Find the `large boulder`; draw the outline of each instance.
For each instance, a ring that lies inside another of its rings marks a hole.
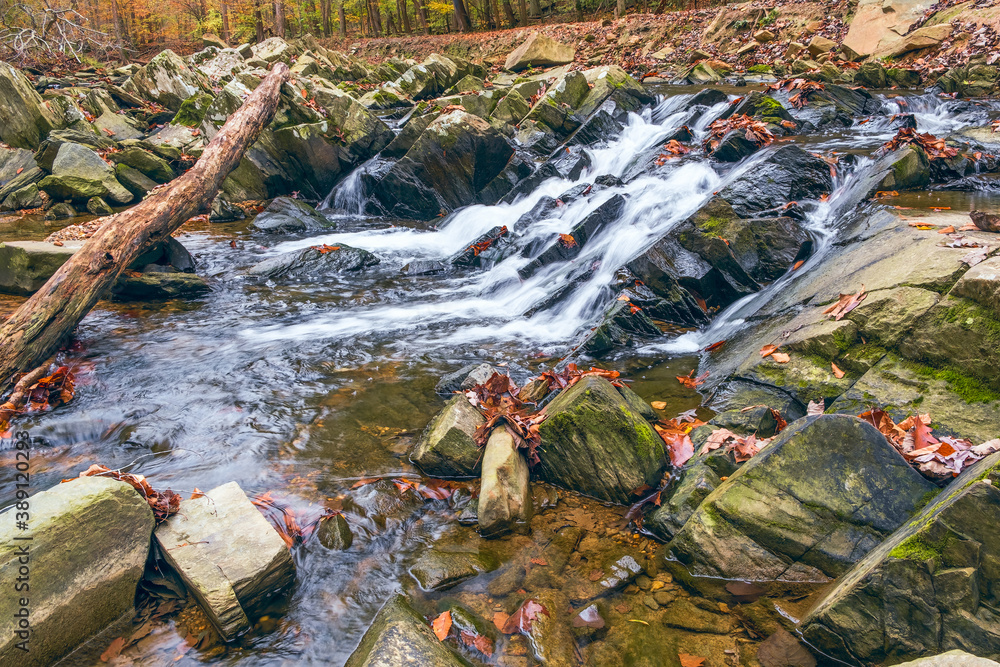
[[[429,220],[436,218],[441,212],[448,212],[477,201],[477,196],[506,166],[514,151],[501,136],[486,120],[456,109],[440,116],[426,128],[411,148],[371,189],[372,194],[367,207],[370,213],[382,213],[396,217]]]
[[[478,505],[478,522],[480,533],[487,537],[493,537],[513,529],[519,524],[527,524],[532,514],[532,500],[530,492],[528,464],[524,456],[505,427],[499,427],[492,432],[483,453],[482,474]]]
[[[822,581],[841,575],[907,519],[937,489],[912,468],[876,428],[854,417],[843,415],[823,415],[803,418],[788,426],[770,443],[711,493],[667,546],[667,552],[686,566],[692,574],[755,581]]]
[[[113,479],[93,476],[76,479],[31,496],[28,529],[18,529],[13,506],[6,513],[0,529],[0,575],[10,591],[0,598],[0,663],[27,667],[51,665],[116,622],[130,629],[137,586],[143,576],[155,519],[147,501],[130,485]]]
[[[130,203],[134,196],[116,180],[114,168],[91,149],[75,143],[63,143],[59,147],[52,165],[51,174],[39,181],[39,188],[55,199],[68,199],[78,203],[84,203],[92,197],[109,198],[118,203]]]
[[[923,17],[924,13],[934,4],[933,0],[892,0],[888,3],[884,0],[860,0],[855,14],[843,43],[845,49],[859,56],[866,56],[875,53],[905,34],[914,23]]]
[[[452,477],[473,476],[479,472],[482,453],[474,440],[475,430],[486,421],[481,413],[471,405],[465,395],[457,395],[452,398],[441,412],[436,415],[428,425],[410,455],[410,460],[426,474],[438,477]]]
[[[664,442],[644,419],[631,408],[626,400],[607,379],[588,375],[559,395],[546,407],[547,419],[540,425],[541,444],[539,450],[541,461],[536,468],[540,476],[547,481],[602,500],[619,503],[627,503],[635,498],[632,491],[645,485],[656,487],[667,464]]]
[[[897,531],[846,574],[802,620],[805,639],[832,657],[856,663],[872,664],[931,655],[954,648],[994,657],[1000,656],[1000,632],[994,603],[1000,579],[1000,534],[994,529],[1000,519],[1000,491],[997,476],[1000,453],[993,454],[967,469],[920,514]]]
[[[254,614],[263,611],[268,598],[290,585],[294,579],[294,567],[291,555],[283,540],[247,497],[235,481],[208,491],[199,497],[182,501],[178,512],[157,528],[155,538],[166,560],[176,570],[225,640],[230,640],[249,629]]]
[[[248,270],[248,275],[273,280],[279,279],[298,280],[327,277],[338,274],[357,272],[379,263],[379,259],[369,251],[350,247],[342,244],[337,246],[323,245],[312,246],[298,250],[287,252],[256,264]]]
[[[655,98],[649,93],[623,69],[615,65],[595,68],[584,72],[587,81],[591,87],[587,96],[576,111],[577,115],[581,117],[588,117],[604,104],[608,99],[613,100],[619,109],[626,111],[636,111],[644,105],[652,103]]]
[[[534,31],[520,46],[509,54],[504,64],[504,68],[511,71],[519,71],[532,67],[547,67],[567,64],[573,62],[576,50],[573,46],[561,43],[551,38]]]
[[[211,89],[205,76],[188,65],[186,61],[168,48],[151,59],[149,63],[133,74],[122,87],[125,91],[146,100],[158,103],[172,111],[178,111],[182,103],[190,97],[199,93],[211,93]]]
[[[347,660],[345,667],[421,667],[428,665],[443,667],[467,667],[470,663],[452,652],[445,644],[438,640],[427,623],[412,607],[403,595],[395,595],[386,602],[375,617],[355,650]]]
[[[785,145],[776,149],[748,173],[732,182],[719,193],[741,217],[751,217],[756,213],[777,208],[791,201],[816,200],[832,190],[833,182],[830,166],[821,159],[794,145]]]
[[[0,61],[0,98],[3,102],[0,106],[0,140],[9,145],[18,148],[35,149],[48,132],[57,126],[56,115],[48,108],[27,78],[17,69],[8,63]]]
[[[308,204],[300,200],[287,197],[278,197],[273,200],[255,219],[252,225],[255,229],[270,233],[290,233],[306,231],[316,231],[335,228],[335,223],[324,216]]]

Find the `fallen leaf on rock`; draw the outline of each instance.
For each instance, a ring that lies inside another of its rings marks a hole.
[[[532,624],[542,615],[549,616],[548,610],[541,604],[535,600],[529,598],[510,617],[504,625],[501,631],[505,634],[510,634],[519,633],[527,635],[531,633]]]
[[[196,487],[195,487],[191,494],[190,499],[194,499],[199,498],[204,496],[205,494],[202,492]]]
[[[112,641],[112,642],[105,651],[101,654],[100,658],[102,662],[108,662],[118,657],[125,646],[125,638],[119,637]]]
[[[761,357],[764,358],[772,354],[779,349],[777,345],[772,344],[768,344],[761,348],[760,353]]]
[[[953,233],[956,231],[954,225],[950,225],[940,230],[939,229],[937,233],[942,234],[948,234]]]
[[[432,624],[433,630],[439,641],[443,641],[449,634],[452,624],[451,611],[445,611],[435,618]]]
[[[793,265],[791,270],[796,271],[804,265],[805,261],[806,260],[797,260]]]
[[[559,234],[559,241],[562,246],[566,248],[572,248],[578,246],[577,242],[573,236],[569,234]]]
[[[824,414],[825,410],[825,405],[824,401],[820,400],[811,400],[807,407],[807,415],[810,416],[816,415],[820,415]]]
[[[837,379],[841,379],[845,376],[845,372],[838,367],[835,363],[831,363],[832,372]]]
[[[972,448],[972,452],[977,456],[984,457],[996,451],[1000,450],[1000,439],[993,439]]]
[[[702,667],[705,661],[705,658],[685,653],[679,653],[678,655],[681,667]]]
[[[862,285],[859,291],[853,295],[845,294],[841,294],[837,302],[822,312],[833,316],[835,320],[839,321],[858,306],[867,296],[864,285]]]
[[[790,633],[782,628],[780,628],[757,647],[757,659],[763,667],[815,667],[817,662],[810,652]]]
[[[497,629],[502,631],[511,616],[501,611],[496,611],[493,616],[493,622]]]
[[[673,436],[670,440],[664,439],[668,448],[668,453],[672,464],[676,469],[681,467],[694,455],[693,444],[689,435],[685,434],[678,434]]]
[[[790,356],[786,353],[779,352],[775,352],[771,354],[771,358],[776,362],[780,364],[784,364],[790,362]]]
[[[971,252],[963,256],[959,261],[966,264],[971,267],[976,265],[986,260],[990,250],[990,246],[986,246],[979,249],[971,251]]]
[[[548,566],[548,562],[543,558],[531,558],[530,563],[540,566]]]
[[[716,350],[720,348],[724,345],[726,341],[722,340],[712,344],[706,347],[703,351],[710,352]]]

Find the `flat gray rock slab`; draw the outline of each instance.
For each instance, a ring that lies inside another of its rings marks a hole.
[[[16,505],[0,515],[0,578],[5,590],[0,599],[0,664],[13,667],[43,666],[54,664],[123,616],[131,619],[137,586],[143,575],[155,517],[145,499],[127,483],[105,477],[86,477],[64,483],[29,497],[28,530],[19,530]],[[24,638],[17,635],[22,598],[26,598],[31,631],[27,653],[16,647]],[[30,588],[19,592],[14,589],[19,580]]]
[[[226,640],[232,639],[250,628],[250,618],[268,597],[291,584],[294,579],[294,565],[289,551],[279,535],[250,501],[236,482],[231,482],[207,492],[203,497],[182,501],[178,513],[157,528],[155,537],[167,560],[177,571]]]
[[[83,242],[67,243],[63,246],[56,246],[51,243],[36,241],[15,241],[0,244],[0,292],[21,295],[31,294],[40,289],[48,279],[78,249],[83,246]]]

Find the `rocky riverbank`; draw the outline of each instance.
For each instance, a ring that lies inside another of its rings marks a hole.
[[[114,293],[124,299],[202,298],[213,290],[337,290],[336,318],[407,281],[470,281],[497,270],[476,295],[528,286],[530,298],[503,301],[524,322],[545,311],[578,321],[559,359],[473,364],[441,379],[435,391],[445,404],[422,432],[398,443],[405,473],[358,478],[306,526],[264,493],[250,500],[235,483],[168,505],[155,532],[145,486],[86,476],[35,496],[46,521],[75,541],[107,533],[118,542],[94,557],[114,599],[91,624],[70,624],[90,602],[76,580],[41,594],[47,622],[73,629],[44,653],[54,660],[131,612],[138,585],[196,600],[206,628],[186,643],[207,652],[269,627],[274,595],[304,581],[289,554],[334,562],[352,548],[370,557],[400,549],[432,512],[447,516],[405,564],[406,583],[378,590],[379,611],[346,664],[535,664],[742,665],[890,664],[958,649],[993,659],[1000,657],[995,617],[999,442],[1000,243],[991,199],[1000,169],[997,105],[984,98],[999,78],[987,54],[942,70],[916,64],[925,49],[951,49],[952,34],[903,52],[895,40],[867,49],[835,20],[811,26],[788,17],[736,27],[724,9],[704,34],[755,35],[732,61],[784,50],[767,70],[733,67],[714,52],[672,51],[676,67],[655,77],[683,87],[679,93],[601,59],[581,68],[579,48],[535,33],[504,57],[503,70],[452,54],[369,62],[308,39],[206,49],[185,58],[167,50],[145,64],[57,79],[0,67],[0,86],[11,92],[0,117],[0,200],[5,208],[85,223],[57,230],[46,240],[0,244],[0,289],[20,296],[35,291],[100,221],[188,168],[273,62],[293,67],[277,115],[226,181],[212,208],[192,225],[251,218],[240,241],[269,248],[246,256],[235,278],[220,271],[199,279],[193,256],[173,239],[124,273]],[[616,371],[585,369],[603,359],[668,356],[680,350],[699,354],[699,367],[675,379],[703,396],[703,410],[672,413],[634,392]],[[403,265],[365,233],[393,234],[398,221],[412,244],[431,233],[456,235],[447,254],[416,253]],[[941,192],[978,193],[979,214],[913,200]],[[89,514],[78,526],[59,499],[75,490]],[[40,568],[58,571],[58,543],[40,545]],[[140,653],[142,623],[116,646]],[[10,527],[0,566],[17,565]],[[330,406],[352,401],[351,387],[325,399]],[[731,92],[721,84],[745,84],[752,75],[763,83]],[[889,84],[928,91],[874,93]],[[309,335],[309,312],[293,315]],[[107,522],[102,506],[125,508]]]

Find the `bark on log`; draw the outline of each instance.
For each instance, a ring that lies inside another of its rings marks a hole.
[[[278,106],[280,88],[290,75],[287,65],[278,63],[247,100],[227,121],[192,168],[130,209],[111,216],[87,242],[31,297],[0,327],[0,394],[10,387],[17,374],[32,369],[51,356],[132,261],[166,238],[186,221],[210,205],[225,178],[239,163],[244,153],[272,118]]]

